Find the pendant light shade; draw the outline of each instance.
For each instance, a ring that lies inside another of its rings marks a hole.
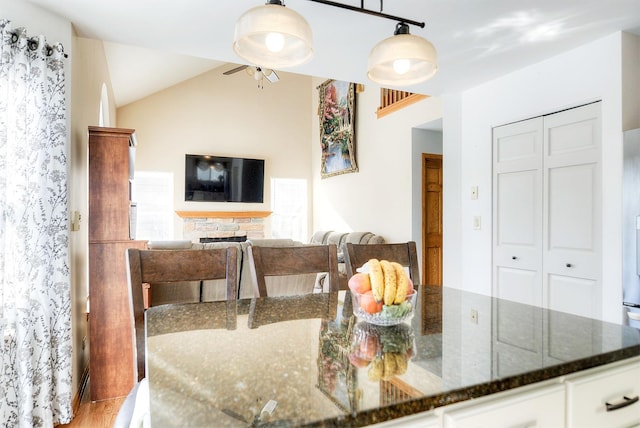
[[[241,15],[236,24],[233,45],[234,52],[247,62],[265,67],[278,69],[295,66],[308,62],[313,56],[312,33],[307,21],[300,15],[294,11],[285,7],[280,0],[269,0],[267,4],[250,9]]]
[[[369,79],[381,85],[402,86],[416,84],[432,78],[436,73],[438,68],[436,51],[433,45],[423,38],[410,34],[408,25],[401,22],[396,25],[396,29],[393,36],[379,42],[369,54],[367,75]]]

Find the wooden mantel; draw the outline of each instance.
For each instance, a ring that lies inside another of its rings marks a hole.
[[[273,212],[269,211],[176,211],[177,215],[182,218],[262,218],[267,217]]]

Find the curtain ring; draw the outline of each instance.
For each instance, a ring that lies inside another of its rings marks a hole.
[[[31,38],[28,41],[28,46],[30,50],[34,51],[38,49],[38,47],[39,43],[37,39]]]

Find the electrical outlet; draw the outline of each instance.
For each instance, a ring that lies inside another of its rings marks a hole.
[[[80,226],[81,216],[79,211],[74,211],[73,214],[71,225],[71,231],[78,231],[80,230]]]
[[[474,309],[472,309],[470,315],[471,322],[474,324],[478,324],[478,311]]]

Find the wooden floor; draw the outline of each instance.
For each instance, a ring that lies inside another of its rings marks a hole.
[[[89,398],[89,387],[87,386],[84,391],[79,408],[70,424],[58,425],[59,428],[65,427],[72,428],[112,428],[115,421],[116,416],[125,397],[101,401],[92,403]]]

